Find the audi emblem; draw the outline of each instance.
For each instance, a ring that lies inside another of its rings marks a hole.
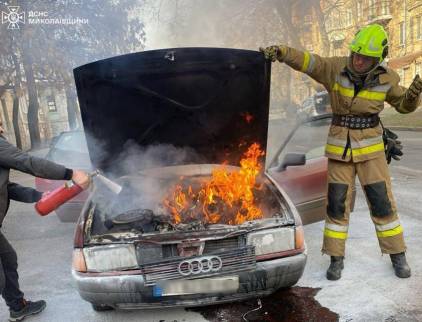
[[[184,276],[195,275],[203,273],[217,272],[217,271],[221,270],[223,264],[222,259],[218,256],[207,256],[198,258],[185,260],[179,263],[178,270],[179,273]]]

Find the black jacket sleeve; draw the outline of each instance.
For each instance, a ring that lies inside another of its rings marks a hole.
[[[42,158],[32,156],[22,151],[11,144],[5,139],[0,137],[0,167],[9,168],[21,171],[38,177],[55,180],[69,180],[72,176],[72,170],[68,169],[62,165],[60,165]]]
[[[42,196],[42,192],[40,192],[35,189],[29,187],[25,187],[18,184],[17,183],[9,182],[7,186],[8,193],[9,199],[26,203],[32,203],[36,202],[40,200]]]

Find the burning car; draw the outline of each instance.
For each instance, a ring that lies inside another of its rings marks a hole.
[[[261,53],[244,50],[208,48],[180,48],[131,54],[98,61],[76,68],[74,74],[92,164],[123,187],[118,196],[98,184],[84,205],[75,233],[72,273],[81,297],[92,304],[95,310],[114,308],[124,309],[207,305],[267,295],[280,288],[294,285],[302,275],[306,261],[306,250],[301,219],[295,206],[278,181],[286,166],[306,164],[305,155],[287,158],[283,165],[264,172],[268,124],[270,76],[270,66]],[[321,156],[320,176],[324,185],[324,161]],[[323,210],[315,217],[311,221],[322,219]],[[290,180],[288,186],[294,186],[300,182]]]

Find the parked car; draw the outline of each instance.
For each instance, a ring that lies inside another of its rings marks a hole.
[[[294,131],[286,139],[268,170],[258,173],[255,162],[263,157],[258,147],[265,149],[267,139],[271,64],[258,52],[244,50],[205,48],[178,49],[149,51],[106,59],[75,68],[74,73],[84,126],[89,135],[87,139],[91,162],[124,188],[116,196],[105,188],[96,187],[85,204],[75,230],[72,272],[79,294],[97,310],[116,308],[126,309],[208,305],[268,295],[280,288],[294,285],[302,275],[307,257],[302,222],[313,222],[323,219],[326,166],[322,151],[329,119],[319,119],[304,125],[307,131]],[[236,199],[238,192],[243,197]]]
[[[319,116],[319,115],[323,115],[328,114],[332,112],[331,108],[329,95],[327,91],[320,91],[311,96],[307,97],[302,103],[299,109],[297,114],[300,119]]]
[[[91,172],[92,168],[85,137],[84,132],[80,130],[76,131],[66,131],[61,133],[52,139],[49,150],[46,156],[46,159],[64,165],[69,168],[74,169],[80,169]],[[89,192],[85,191],[61,206],[55,211],[60,221],[65,222],[76,222],[78,219],[83,206],[88,196]],[[52,191],[65,183],[65,181],[59,180],[51,180],[37,177],[35,180],[36,189],[43,192]]]

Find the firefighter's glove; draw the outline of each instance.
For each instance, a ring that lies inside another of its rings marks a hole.
[[[384,143],[385,147],[385,153],[387,161],[389,165],[392,159],[399,161],[401,156],[404,155],[402,151],[403,147],[401,143],[402,142],[398,140],[398,136],[395,133],[388,129],[384,129],[383,136]]]
[[[406,92],[405,96],[408,101],[414,101],[418,98],[422,91],[422,80],[418,74],[417,74]]]
[[[287,47],[283,45],[275,45],[264,48],[260,46],[259,51],[263,53],[266,59],[272,61],[270,62],[275,62],[277,59],[279,62],[283,62],[285,57],[287,53]]]

